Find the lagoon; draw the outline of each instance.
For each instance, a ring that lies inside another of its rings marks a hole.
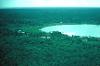
[[[90,25],[86,24],[83,24],[79,25],[61,25],[49,26],[45,27],[39,30],[49,33],[50,32],[57,31],[62,33],[63,34],[71,36],[73,35],[80,36],[94,37],[100,37],[100,25]]]

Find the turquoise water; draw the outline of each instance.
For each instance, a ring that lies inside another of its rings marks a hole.
[[[85,24],[81,25],[58,25],[45,27],[39,30],[49,33],[48,32],[58,31],[62,33],[62,34],[66,34],[70,36],[74,35],[79,36],[86,36],[90,37],[88,36],[95,37],[100,37],[100,25],[90,25]]]

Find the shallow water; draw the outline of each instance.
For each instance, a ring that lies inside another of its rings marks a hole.
[[[79,36],[87,36],[96,37],[100,37],[100,25],[90,25],[85,24],[81,25],[58,25],[45,27],[39,30],[49,33],[48,32],[58,31],[62,33],[62,34],[66,34],[70,36],[74,35]]]

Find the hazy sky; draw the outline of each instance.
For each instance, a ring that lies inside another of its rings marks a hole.
[[[100,7],[100,0],[0,0],[0,8],[9,8],[22,7]]]

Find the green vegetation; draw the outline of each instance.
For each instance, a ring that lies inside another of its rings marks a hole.
[[[2,22],[2,24],[7,23],[5,24],[10,23],[19,24],[20,22],[20,26],[22,24],[29,24],[33,26],[38,25],[38,26],[40,25],[44,25],[45,22],[45,25],[52,24],[60,24],[58,23],[63,22],[63,24],[98,24],[96,25],[100,24],[100,18],[99,20],[100,14],[100,9],[98,8],[34,8],[32,9],[4,9],[0,10],[1,14],[0,12],[0,22]]]
[[[1,44],[0,42],[0,64],[3,66],[67,66],[65,65],[72,66],[98,66],[100,61],[100,57],[99,53],[100,49],[100,38],[88,37],[90,38],[86,37],[72,36],[72,37],[65,35],[61,34],[60,32],[46,33],[42,32],[34,33],[24,33],[26,34],[10,31],[12,30],[5,29],[4,33],[0,34],[0,35],[2,38],[0,40]]]
[[[81,24],[77,22],[78,21],[82,21],[80,19],[82,19],[84,14],[84,18],[86,20],[85,18],[89,19],[91,17],[87,16],[87,17],[85,16],[86,14],[80,13],[83,14],[83,15],[79,15],[75,10],[75,13],[76,15],[73,14],[74,12],[71,12],[73,13],[67,15],[67,13],[59,12],[59,10],[58,9],[57,13],[50,11],[50,13],[49,14],[49,10],[44,10],[41,14],[41,10],[35,10],[31,11],[31,10],[23,12],[23,10],[18,10],[17,13],[15,9],[13,12],[13,10],[6,12],[6,10],[2,11],[1,9],[0,16],[0,54],[0,66],[100,66],[100,38],[90,37],[71,36],[61,34],[60,32],[46,33],[39,31],[40,28],[45,26],[47,25],[51,25],[60,24],[59,21],[61,21],[59,16],[63,17],[65,21],[62,21],[65,22],[69,22],[65,20],[72,18],[72,16],[74,17],[77,15],[80,16],[78,17],[82,16],[82,18],[78,19],[75,24]],[[87,15],[90,15],[94,17],[93,19],[97,20],[97,22],[99,22],[99,18],[98,21],[96,18],[100,16],[100,15],[96,14],[97,12],[97,10],[94,14],[91,10],[91,13],[87,14]],[[72,20],[71,23],[74,23],[75,20]],[[85,24],[85,22],[83,22],[81,23]],[[90,23],[92,24],[96,23],[95,21],[94,23]],[[64,14],[66,15],[64,16],[63,14]],[[66,16],[67,16],[69,17],[67,18]],[[57,20],[54,19],[57,18]],[[64,23],[67,24],[69,23]],[[32,11],[36,11],[34,12]],[[33,16],[32,14],[33,13]]]

